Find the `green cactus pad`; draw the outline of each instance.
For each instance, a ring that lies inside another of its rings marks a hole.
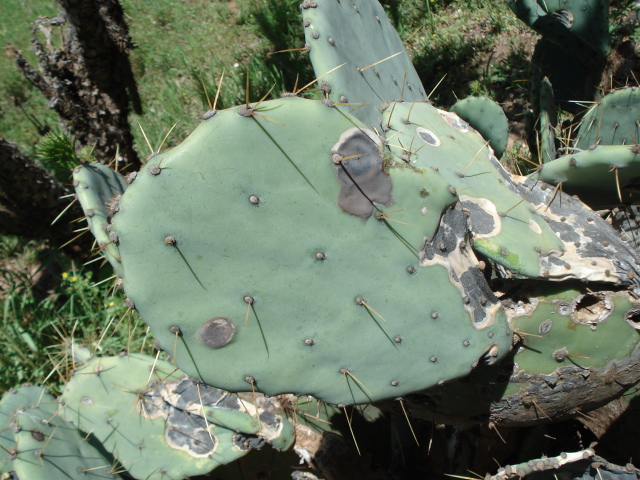
[[[563,191],[569,194],[580,196],[594,208],[605,208],[615,204],[637,202],[640,197],[640,185],[638,177],[638,167],[640,163],[640,145],[604,145],[590,149],[566,155],[544,165],[539,172],[539,178],[543,181],[562,186]]]
[[[310,394],[332,403],[360,403],[395,396],[467,374],[486,354],[492,361],[508,352],[512,340],[504,318],[491,301],[486,311],[465,302],[442,265],[420,266],[420,253],[426,237],[435,238],[443,210],[457,199],[436,171],[420,171],[388,157],[379,138],[357,120],[318,101],[286,98],[261,104],[225,110],[200,125],[181,145],[153,159],[123,196],[113,227],[118,232],[125,273],[124,289],[152,330],[161,347],[174,356],[181,369],[208,384],[234,392],[253,388],[270,396],[286,392]],[[467,286],[487,284],[470,273]],[[148,173],[155,166],[159,175]]]
[[[501,158],[507,147],[509,132],[508,120],[502,108],[496,102],[485,96],[471,96],[457,102],[453,105],[452,111],[472,126],[476,130],[488,141],[496,156]]]
[[[26,385],[15,389],[11,389],[6,392],[0,401],[0,447],[4,453],[4,458],[0,458],[0,475],[9,472],[14,468],[12,462],[15,458],[16,448],[15,439],[10,427],[14,420],[15,410],[32,408],[42,404],[50,405],[55,413],[57,407],[56,400],[46,389],[36,386]]]
[[[599,145],[633,145],[639,143],[640,139],[640,88],[633,87],[619,90],[610,93],[603,97],[600,102],[589,109],[583,118],[573,146],[583,151]]]
[[[548,163],[556,158],[556,139],[555,128],[557,124],[557,113],[554,98],[553,88],[548,78],[545,77],[540,84],[540,104],[539,108],[540,134],[540,150],[539,155],[543,163]]]
[[[99,163],[92,164],[84,163],[73,169],[73,181],[77,197],[85,214],[90,229],[97,241],[100,251],[110,263],[118,276],[122,277],[122,269],[117,244],[117,238],[108,231],[111,216],[117,209],[118,198],[125,191],[127,184],[124,177],[107,166]]]
[[[18,408],[14,413],[12,428],[15,443],[16,455],[12,463],[18,478],[23,479],[75,480],[88,479],[120,479],[119,475],[113,473],[114,465],[86,440],[86,435],[81,433],[76,427],[57,416],[59,405],[46,393],[40,400],[39,405],[28,408]]]
[[[368,126],[378,128],[380,124],[382,106],[385,101],[400,100],[426,100],[427,96],[402,42],[377,0],[356,0],[345,2],[330,0],[319,0],[301,3],[305,30],[305,37],[316,76],[321,77],[319,81],[321,89],[328,93],[328,97],[334,104],[351,103],[352,114]],[[367,104],[356,109],[359,104]]]
[[[513,10],[517,17],[557,46],[569,51],[583,62],[588,60],[595,54],[605,56],[610,52],[609,17],[609,0],[508,0],[507,5]]]
[[[64,405],[62,413],[65,419],[84,431],[92,433],[115,458],[136,478],[148,478],[156,475],[164,478],[179,480],[187,476],[204,474],[247,453],[234,444],[234,431],[208,423],[203,417],[191,414],[182,404],[182,409],[170,404],[165,397],[169,393],[165,387],[180,379],[183,374],[170,364],[144,355],[129,355],[117,357],[95,358],[76,371],[66,386],[61,398]],[[180,398],[179,392],[173,391],[174,395]]]
[[[560,253],[564,250],[563,244],[537,213],[533,213],[528,203],[505,186],[503,175],[507,175],[497,161],[481,136],[469,128],[468,124],[454,114],[439,110],[426,103],[393,103],[385,112],[385,121],[389,129],[387,134],[391,151],[396,158],[404,156],[409,158],[409,164],[420,171],[426,171],[435,168],[457,193],[463,206],[469,213],[475,249],[511,270],[530,277],[540,277],[543,273],[540,266],[540,256],[553,251]]]
[[[640,306],[628,292],[620,292],[589,290],[575,284],[560,284],[533,282],[524,282],[504,288],[505,294],[501,299],[506,308],[515,332],[523,341],[514,356],[494,366],[480,368],[462,381],[451,382],[439,390],[434,389],[406,399],[416,416],[448,423],[472,423],[478,421],[490,421],[497,425],[520,426],[561,420],[600,407],[618,396],[640,380],[638,365],[640,361]]]

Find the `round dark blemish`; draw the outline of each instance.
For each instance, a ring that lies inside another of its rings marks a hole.
[[[597,262],[595,261],[591,261],[591,265],[593,266],[597,266]]]
[[[434,356],[431,356],[429,360],[431,360],[429,361],[433,363],[437,362],[437,356],[433,355]]]
[[[468,347],[470,345],[470,341],[468,340],[464,340],[463,342],[463,346],[466,347]]]
[[[586,221],[588,222],[592,222],[595,220],[591,217],[587,217]]]
[[[550,276],[550,274],[549,270],[544,270],[542,273],[542,277],[547,278],[551,277]]]
[[[608,277],[611,275],[610,270],[606,269],[604,272],[605,276]]]
[[[432,312],[431,314],[431,318],[435,319],[439,318],[439,314],[436,312]]]
[[[39,442],[43,442],[45,439],[45,437],[43,433],[37,430],[32,430],[31,433],[32,438],[37,441]]]
[[[410,265],[406,267],[407,274],[408,273],[412,275],[416,273],[416,268],[414,266]]]
[[[577,166],[577,160],[573,157],[569,159],[569,167],[574,168]]]
[[[156,176],[160,174],[161,172],[161,168],[157,165],[151,165],[148,169],[148,171],[151,175]]]
[[[538,330],[541,335],[545,335],[546,334],[551,330],[552,326],[553,323],[551,319],[547,319],[540,323]]]
[[[258,196],[254,195],[250,195],[249,198],[249,202],[254,205],[258,205],[260,203],[260,199]]]
[[[429,192],[426,189],[422,188],[419,193],[419,195],[421,198],[425,198],[429,196]]]
[[[224,317],[215,317],[205,322],[200,329],[199,334],[200,340],[208,347],[214,349],[224,347],[232,341],[235,331],[235,326],[230,320]]]
[[[312,346],[316,343],[315,342],[312,338],[307,338],[304,340],[304,344],[307,346]]]
[[[175,247],[177,245],[177,241],[174,236],[168,235],[164,237],[164,243],[167,245]]]
[[[400,344],[398,343],[402,343],[403,340],[401,336],[398,336],[394,337],[394,342]]]
[[[603,241],[602,244],[605,247],[607,247],[611,244],[607,241]]]
[[[324,260],[326,259],[326,255],[325,253],[321,251],[317,251],[315,254],[315,258],[318,260]]]
[[[173,325],[169,329],[172,334],[179,336],[183,333],[182,332],[179,326]]]
[[[394,380],[390,382],[391,386],[394,386],[395,387],[399,385],[399,382],[396,380]]]
[[[247,295],[243,297],[243,301],[249,305],[253,305],[255,302],[255,301],[254,297],[250,296],[251,295]]]
[[[208,120],[212,118],[217,114],[217,110],[215,109],[211,109],[203,114],[202,119],[204,120]]]
[[[562,216],[560,219],[561,222],[565,222],[566,221],[566,217]]]

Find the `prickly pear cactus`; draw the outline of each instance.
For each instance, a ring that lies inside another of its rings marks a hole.
[[[178,480],[187,476],[203,474],[243,456],[252,448],[260,448],[266,441],[281,449],[287,449],[294,441],[293,427],[280,416],[255,405],[248,398],[244,401],[236,396],[195,382],[169,364],[144,355],[129,355],[117,357],[94,358],[78,369],[66,386],[61,398],[64,417],[85,432],[91,432],[135,478],[148,478],[155,475]]]
[[[12,473],[11,478],[28,479],[74,480],[87,479],[110,479],[115,480],[121,478],[113,470],[114,465],[97,450],[76,427],[63,420],[59,415],[59,406],[54,397],[41,387],[23,386],[5,393],[0,403],[0,424],[3,428],[3,433],[0,437],[0,444],[7,455],[6,461],[2,463],[2,474]]]
[[[73,182],[77,197],[85,214],[88,225],[97,242],[99,250],[111,264],[117,275],[121,277],[123,273],[117,246],[117,239],[109,230],[111,217],[118,208],[118,200],[126,188],[127,184],[124,177],[107,166],[99,163],[93,164],[84,163],[73,169]]]
[[[496,360],[510,349],[511,331],[472,261],[462,265],[463,287],[452,280],[448,269],[437,263],[421,265],[424,237],[433,238],[440,227],[441,212],[457,198],[437,171],[419,171],[404,162],[391,166],[381,140],[356,119],[318,101],[286,98],[261,104],[220,111],[179,146],[149,162],[123,196],[111,229],[119,235],[126,293],[149,324],[163,349],[175,356],[181,369],[205,382],[234,392],[253,388],[270,395],[286,392],[310,394],[331,403],[361,403],[398,395],[467,374],[479,362]],[[383,362],[370,362],[372,357],[385,358]]]
[[[412,101],[423,101],[428,98],[401,40],[378,2],[369,0],[355,0],[347,2],[322,0],[318,1],[305,1],[301,3],[307,49],[321,89],[333,104],[349,104],[354,116],[370,127],[380,128],[381,108],[385,101],[399,100]]]

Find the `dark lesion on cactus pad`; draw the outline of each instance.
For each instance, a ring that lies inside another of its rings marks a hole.
[[[391,193],[392,183],[390,176],[383,170],[384,162],[382,156],[382,145],[376,134],[369,130],[353,127],[343,133],[338,141],[331,150],[335,173],[341,185],[337,203],[344,212],[365,219],[371,216],[375,208],[373,204],[388,205],[393,202]]]
[[[208,347],[214,349],[224,347],[232,341],[235,331],[235,326],[230,320],[224,317],[215,317],[205,322],[200,329],[199,334],[200,340]]]

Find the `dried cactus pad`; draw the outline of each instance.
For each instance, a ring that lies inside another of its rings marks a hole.
[[[119,234],[126,293],[151,328],[162,348],[174,356],[180,369],[206,383],[230,391],[258,390],[269,395],[284,393],[311,394],[330,403],[363,403],[395,396],[467,374],[488,353],[495,360],[508,352],[512,338],[503,313],[493,304],[475,311],[441,264],[420,265],[420,254],[426,238],[436,237],[442,212],[457,199],[437,172],[392,166],[381,140],[356,119],[321,102],[294,97],[221,111],[201,124],[181,145],[152,159],[123,196],[112,228]],[[483,276],[465,275],[466,287],[486,285]]]

